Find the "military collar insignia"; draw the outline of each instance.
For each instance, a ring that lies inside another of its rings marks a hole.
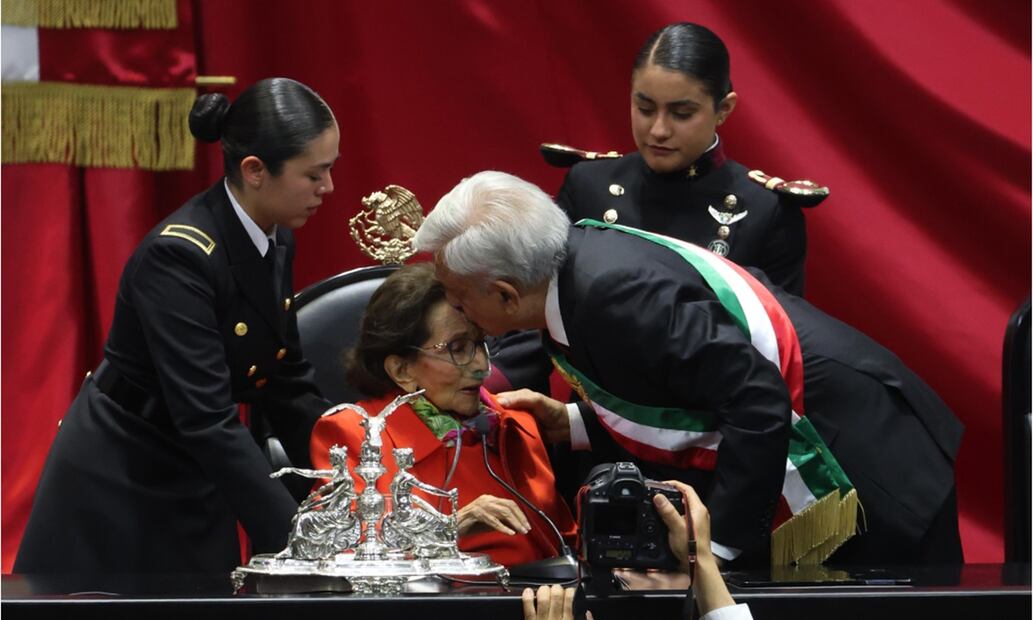
[[[713,148],[704,153],[694,162],[689,166],[684,175],[688,180],[696,180],[721,167],[727,159],[723,149],[723,142],[719,141]]]
[[[748,211],[745,210],[737,213],[731,212],[725,212],[719,211],[712,206],[708,206],[708,211],[713,218],[720,224],[724,226],[728,226],[737,222],[743,219],[748,215]]]

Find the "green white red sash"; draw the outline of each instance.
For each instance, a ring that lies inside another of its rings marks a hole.
[[[731,317],[761,355],[776,365],[784,378],[792,403],[792,427],[781,502],[775,517],[772,545],[773,564],[821,562],[855,532],[857,499],[851,483],[804,414],[802,358],[796,332],[785,311],[765,287],[741,267],[705,249],[680,240],[624,226],[585,219],[576,225],[616,230],[643,238],[674,251],[701,275]],[[605,391],[571,365],[557,348],[549,347],[556,369],[586,401],[590,402],[601,424],[623,448],[642,460],[689,468],[713,470],[721,438],[714,416],[708,412],[641,406],[621,399]]]

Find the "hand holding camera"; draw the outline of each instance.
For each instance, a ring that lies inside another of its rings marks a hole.
[[[710,517],[707,509],[691,486],[675,481],[667,482],[684,494],[695,536],[694,542],[692,530],[686,528],[684,516],[664,496],[656,495],[653,499],[657,511],[669,530],[669,544],[677,557],[686,560],[680,565],[681,570],[692,573],[692,585],[700,613],[705,614],[712,610],[735,604],[722,578],[716,559],[710,548]],[[690,559],[695,554],[698,560],[693,574]]]
[[[671,570],[690,566],[694,559],[695,551],[689,543],[691,523],[686,520],[682,491],[668,483],[662,483],[644,478],[638,468],[631,462],[620,462],[615,464],[601,464],[592,469],[578,495],[578,510],[580,517],[580,559],[594,567],[605,568],[651,568]],[[679,558],[668,543],[669,526],[654,504],[654,497],[662,497],[667,501],[663,505],[675,513],[673,520],[679,521],[684,543],[678,550],[686,549],[686,554]]]

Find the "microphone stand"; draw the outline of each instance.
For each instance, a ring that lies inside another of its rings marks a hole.
[[[480,416],[474,422],[474,429],[481,435],[482,453],[485,466],[490,476],[546,522],[552,529],[559,543],[560,556],[513,566],[509,568],[511,578],[518,580],[522,579],[555,582],[573,582],[579,578],[578,564],[571,550],[567,545],[555,524],[544,511],[540,509],[494,472],[489,463],[487,439],[489,422],[486,417]]]

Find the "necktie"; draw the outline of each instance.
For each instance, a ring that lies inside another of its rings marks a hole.
[[[269,266],[273,282],[274,299],[278,304],[283,295],[282,288],[285,264],[286,247],[275,243],[275,239],[270,238],[270,244],[264,259]]]

